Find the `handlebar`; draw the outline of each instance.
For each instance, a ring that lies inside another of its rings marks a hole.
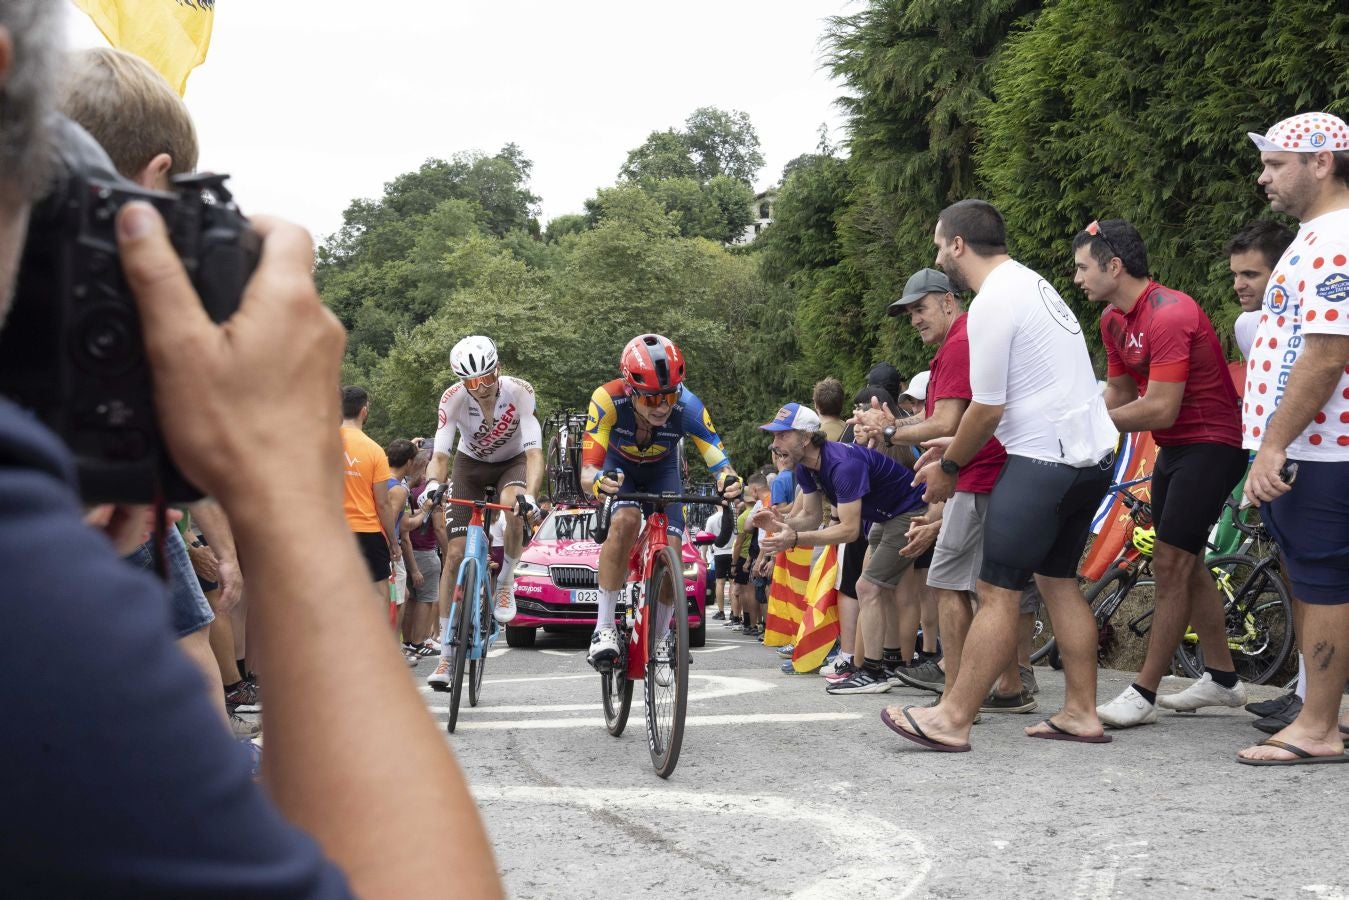
[[[596,519],[596,525],[592,533],[592,538],[596,543],[603,544],[608,535],[614,503],[620,499],[626,502],[651,502],[660,510],[670,503],[686,503],[705,504],[721,506],[729,513],[732,500],[719,496],[670,493],[630,493],[621,496],[606,494],[601,503]],[[729,537],[734,523],[734,516],[724,515],[717,543],[724,544]],[[615,471],[602,472],[599,477],[614,478],[619,474]],[[741,480],[734,477],[727,479],[727,486],[737,483]]]
[[[1153,525],[1151,504],[1129,491],[1132,486],[1152,481],[1150,475],[1135,480],[1117,483],[1110,486],[1109,491],[1120,495],[1121,501],[1130,512],[1130,516],[1137,525],[1147,528]]]

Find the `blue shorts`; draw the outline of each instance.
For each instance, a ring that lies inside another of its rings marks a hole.
[[[206,599],[192,565],[182,535],[176,527],[169,527],[165,536],[164,547],[167,583],[171,604],[171,627],[176,638],[183,638],[214,622],[215,616]],[[147,541],[126,557],[127,561],[140,568],[154,572],[153,541]]]
[[[1339,605],[1349,603],[1349,462],[1297,462],[1299,471],[1291,491],[1260,507],[1263,520],[1282,551],[1286,572],[1296,599],[1310,604]]]
[[[617,469],[625,475],[618,497],[634,493],[683,493],[683,486],[675,455],[670,456],[658,463],[647,465],[634,464],[610,453],[607,457],[602,470],[608,471]],[[668,521],[667,533],[681,537],[685,527],[684,507],[682,503],[667,504],[664,511]],[[614,510],[626,507],[641,507],[644,517],[649,516],[654,512],[654,505],[646,502],[639,504],[632,501],[614,503]]]

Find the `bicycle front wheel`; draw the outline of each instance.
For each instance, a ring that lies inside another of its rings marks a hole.
[[[478,561],[471,558],[464,563],[454,589],[455,605],[452,613],[456,618],[453,633],[451,694],[447,722],[447,732],[454,733],[462,697],[463,684],[470,637],[469,621],[473,614],[473,587],[477,581]]]
[[[1238,677],[1250,684],[1264,684],[1274,679],[1291,655],[1294,634],[1291,598],[1275,564],[1259,569],[1262,560],[1244,553],[1213,558],[1206,563],[1223,600],[1227,641]],[[1201,678],[1205,670],[1202,646],[1188,633],[1177,651],[1177,661],[1190,677]]]
[[[485,578],[479,585],[477,593],[475,622],[477,633],[473,642],[474,647],[481,650],[481,656],[475,659],[471,657],[468,662],[469,678],[469,701],[471,707],[476,707],[479,701],[487,658],[488,642],[493,621],[492,596]]]
[[[610,671],[601,673],[603,706],[606,728],[613,737],[621,736],[626,726],[629,716],[633,692],[633,682],[626,677],[626,660],[622,656],[613,665]],[[627,636],[623,635],[623,639],[626,645]]]
[[[647,631],[644,699],[650,754],[656,774],[667,779],[675,769],[681,748],[686,712],[690,655],[688,621],[682,569],[673,550],[667,546],[656,558],[646,588],[645,625]],[[662,636],[661,631],[665,623],[659,621],[658,610],[663,606],[674,610],[668,633]]]

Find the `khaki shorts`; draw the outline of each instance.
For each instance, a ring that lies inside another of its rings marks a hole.
[[[872,583],[890,587],[897,586],[905,570],[913,563],[914,559],[901,555],[899,551],[909,543],[907,534],[913,517],[925,514],[926,506],[896,516],[888,521],[874,523],[868,534],[868,546],[870,557],[861,576]]]
[[[490,485],[496,488],[495,502],[499,502],[505,488],[512,485],[525,486],[526,465],[524,453],[503,462],[483,462],[456,451],[453,462],[450,496],[455,499],[485,500],[485,488]],[[447,535],[451,539],[464,537],[472,514],[472,507],[460,504],[448,504],[447,509]]]

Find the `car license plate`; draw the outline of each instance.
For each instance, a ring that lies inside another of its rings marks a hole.
[[[598,603],[598,590],[590,589],[592,590],[573,590],[571,593],[571,601],[573,604],[580,603]]]

